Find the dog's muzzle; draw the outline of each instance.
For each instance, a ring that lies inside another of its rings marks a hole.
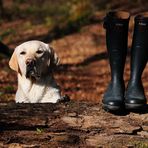
[[[26,62],[26,78],[32,78],[39,79],[40,76],[37,71],[36,61],[34,60],[30,60],[29,58]]]

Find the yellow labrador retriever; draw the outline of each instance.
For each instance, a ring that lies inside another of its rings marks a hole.
[[[16,93],[15,101],[18,103],[46,103],[48,102],[55,103],[61,99],[61,97],[60,90],[53,77],[52,71],[58,63],[58,58],[56,54],[50,46],[40,41],[28,41],[16,47],[12,56],[9,62],[9,65],[11,69],[15,70],[18,74],[18,89]]]

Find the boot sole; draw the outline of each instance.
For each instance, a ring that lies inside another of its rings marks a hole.
[[[122,107],[120,106],[115,106],[103,104],[103,109],[107,111],[114,111],[121,110]]]
[[[141,109],[146,105],[144,104],[135,104],[125,103],[125,108],[128,109],[132,110]]]

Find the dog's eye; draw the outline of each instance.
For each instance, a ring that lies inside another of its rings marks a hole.
[[[27,52],[24,51],[20,52],[21,55],[25,55],[26,53]]]
[[[44,52],[41,50],[37,50],[36,53],[38,54],[42,54]]]

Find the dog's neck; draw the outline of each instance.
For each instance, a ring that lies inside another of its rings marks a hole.
[[[42,102],[48,102],[50,101],[46,101],[50,98],[51,102],[55,102],[60,98],[59,89],[53,77],[53,75],[49,75],[45,77],[43,78],[45,79],[40,79],[36,81],[32,81],[28,78],[25,77],[25,76],[18,74],[18,91],[19,97],[17,94],[17,98],[21,97],[29,102],[33,103],[37,102],[41,102],[41,100],[45,100]],[[53,95],[53,94],[55,94],[54,98]]]
[[[49,74],[51,75],[42,75],[41,77],[37,78],[33,77],[27,78],[25,79],[29,79],[33,84],[39,84],[44,83],[45,85],[47,81],[49,83],[48,81],[51,79],[53,79],[53,75]]]
[[[24,75],[18,74],[18,79],[18,84],[21,85],[24,83],[20,82],[19,81],[21,81],[26,82],[31,88],[31,85],[42,85],[42,84],[46,85],[50,85],[50,81],[51,83],[54,79],[54,78],[52,74],[46,75],[43,76],[38,79],[32,78],[34,77],[30,78],[26,78],[26,76]]]

